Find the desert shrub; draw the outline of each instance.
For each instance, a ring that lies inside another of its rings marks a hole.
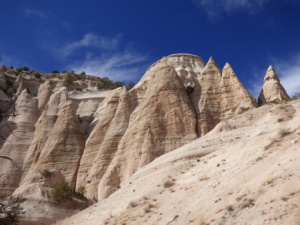
[[[134,201],[131,201],[129,204],[130,207],[133,208],[137,206],[139,204]]]
[[[47,179],[52,177],[53,173],[48,170],[46,170],[46,169],[42,171],[41,174],[42,177]]]
[[[20,214],[23,214],[23,208],[19,205],[25,200],[24,198],[16,197],[11,197],[5,200],[4,201],[1,197],[0,204],[0,224],[3,225],[15,225],[19,224],[19,218]]]
[[[53,198],[56,202],[63,203],[72,198],[73,192],[71,188],[67,182],[65,181],[63,181],[61,182],[55,186],[53,192],[52,191]]]
[[[76,91],[80,91],[81,93],[82,89],[83,88],[76,88]]]
[[[288,129],[281,128],[283,129],[279,129],[278,132],[278,136],[281,138],[289,134],[290,133]]]
[[[76,194],[81,196],[85,196],[86,192],[86,190],[84,186],[81,186],[77,189]]]
[[[294,100],[299,99],[300,97],[300,93],[295,93],[292,98]]]
[[[6,81],[6,82],[8,86],[13,86],[13,82],[9,80]]]
[[[135,83],[133,82],[129,82],[127,85],[127,87],[129,90],[133,88],[135,85]]]
[[[79,74],[82,75],[86,75],[86,73],[87,72],[83,71]]]
[[[24,71],[29,71],[29,68],[25,66],[23,67],[17,68],[18,73],[19,72]]]
[[[35,78],[39,79],[40,77],[41,79],[41,74],[37,72],[34,74]]]
[[[240,114],[241,114],[249,110],[249,108],[241,107],[240,110]]]
[[[166,181],[165,181],[163,186],[166,188],[171,187],[175,184],[173,181],[168,180]]]
[[[56,74],[60,72],[58,70],[54,70],[50,73],[55,73]]]
[[[189,86],[186,87],[186,88],[188,95],[191,95],[193,93],[194,89],[193,87]]]

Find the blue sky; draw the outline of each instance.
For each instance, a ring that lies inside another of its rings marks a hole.
[[[210,56],[214,57],[220,68],[228,61],[242,82],[256,98],[258,96],[267,69],[270,64],[274,67],[287,91],[291,95],[300,90],[300,0],[150,0],[79,0],[75,1],[67,0],[54,0],[50,1],[36,0],[15,0],[13,1],[2,1],[0,19],[0,65],[13,66],[17,67],[26,66],[36,71],[47,72],[54,70],[73,70],[77,72],[85,71],[89,74],[103,77],[107,76],[116,81],[137,82],[150,65],[164,56],[176,53],[191,53],[201,57],[207,62]]]

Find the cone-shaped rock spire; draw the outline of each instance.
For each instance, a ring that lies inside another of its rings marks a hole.
[[[284,88],[280,83],[280,81],[273,67],[269,66],[264,79],[264,84],[260,93],[260,95],[258,99],[258,103],[261,105],[269,103],[269,102],[278,101],[280,102],[286,100],[290,100],[290,98],[286,92]]]

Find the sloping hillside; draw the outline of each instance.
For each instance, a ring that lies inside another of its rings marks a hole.
[[[272,104],[248,111],[227,121],[220,123],[216,128],[206,135],[158,158],[138,171],[129,179],[122,183],[119,190],[106,199],[66,220],[58,223],[62,225],[109,224],[126,224],[130,225],[151,224],[202,224],[299,224],[300,214],[300,187],[299,183],[300,165],[300,100],[282,104]]]

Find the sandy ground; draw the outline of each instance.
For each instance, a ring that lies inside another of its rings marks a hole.
[[[65,220],[57,223],[66,225],[115,224],[131,225],[152,224],[177,225],[188,224],[200,225],[209,224],[280,224],[297,225],[300,219],[300,100],[282,104],[272,104],[248,111],[232,119],[221,123],[207,135],[158,158],[138,171],[128,180],[123,183],[120,189],[108,198]]]

